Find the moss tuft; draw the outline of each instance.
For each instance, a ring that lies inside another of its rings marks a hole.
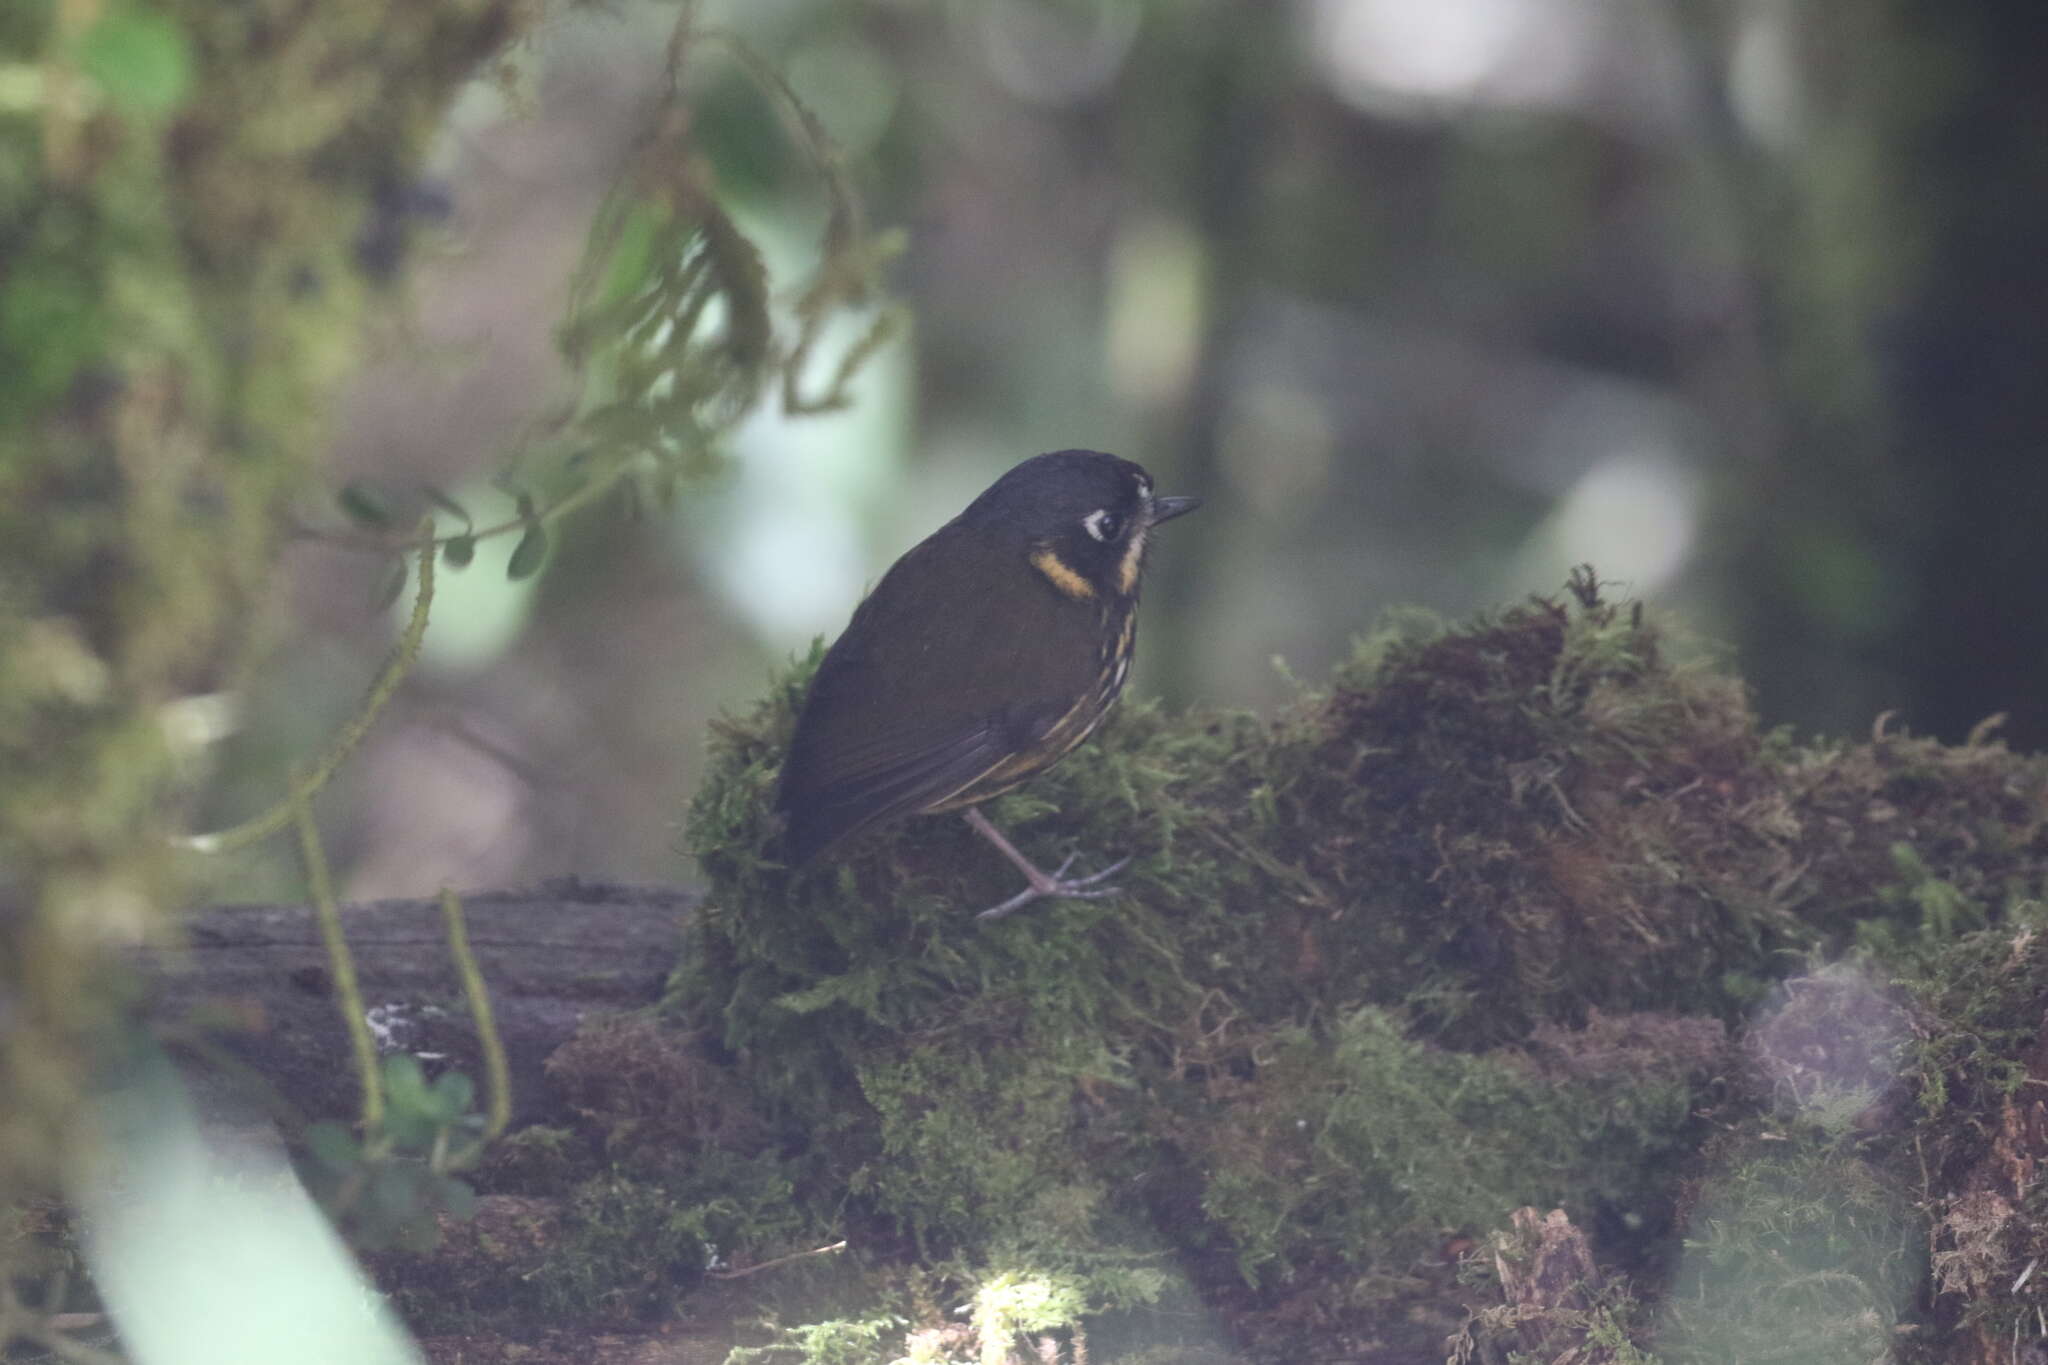
[[[1627,1215],[1652,1227],[1669,1224],[1668,1196],[1657,1193],[1683,1149],[1699,1077],[1661,1057],[1645,1057],[1643,1066],[1576,1075],[1540,1066],[1521,1053],[1461,1054],[1417,1042],[1381,1011],[1365,1008],[1335,1022],[1326,1040],[1301,1029],[1266,1041],[1256,1071],[1213,1081],[1202,1096],[1199,1117],[1183,1126],[1182,1145],[1204,1177],[1203,1207],[1229,1235],[1246,1278],[1279,1278],[1333,1255],[1352,1265],[1398,1264],[1425,1254],[1450,1229],[1481,1230],[1522,1204],[1568,1205],[1600,1217]]]
[[[1756,1128],[1717,1143],[1718,1169],[1705,1183],[1688,1232],[1682,1261],[1666,1300],[1655,1351],[1664,1365],[1761,1365],[1765,1362],[1858,1365],[1889,1358],[1925,1267],[1920,1223],[1897,1184],[1841,1140]]]

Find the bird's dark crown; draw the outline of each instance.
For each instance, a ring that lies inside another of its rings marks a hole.
[[[1151,501],[1152,479],[1139,464],[1097,451],[1069,450],[1036,456],[1012,468],[963,512],[958,522],[981,533],[1015,537],[1041,575],[1066,596],[1081,599],[1103,594],[1128,595],[1134,591]]]
[[[1014,466],[964,510],[959,520],[973,524],[1019,528],[1032,535],[1056,536],[1070,529],[1081,530],[1081,519],[1101,508],[1124,513],[1136,509],[1151,489],[1151,478],[1140,465],[1113,455],[1083,450],[1068,450],[1033,457]]]

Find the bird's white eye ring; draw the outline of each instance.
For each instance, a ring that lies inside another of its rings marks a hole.
[[[1107,509],[1099,509],[1087,515],[1083,520],[1084,527],[1093,539],[1106,543],[1116,538],[1122,527],[1121,518],[1114,512]]]

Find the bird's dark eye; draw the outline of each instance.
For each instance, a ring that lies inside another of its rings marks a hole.
[[[1107,509],[1098,509],[1083,519],[1083,526],[1096,541],[1106,543],[1113,540],[1120,534],[1123,524],[1122,518],[1116,513]]]

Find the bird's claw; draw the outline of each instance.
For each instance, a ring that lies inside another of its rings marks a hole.
[[[1009,899],[976,915],[978,920],[995,920],[1042,899],[1101,899],[1118,894],[1119,888],[1099,884],[1123,869],[1131,860],[1130,854],[1096,873],[1068,880],[1063,876],[1078,855],[1071,853],[1052,875],[1033,880],[1025,889]]]
[[[1064,889],[1056,894],[1079,897],[1082,893],[1075,888],[1089,887],[1117,873],[1130,863],[1133,855],[1127,855],[1094,874],[1061,883]],[[1104,888],[1092,894],[1097,896],[1115,894],[1115,888]],[[1062,864],[1061,874],[1074,859],[1070,856],[1066,864]]]

